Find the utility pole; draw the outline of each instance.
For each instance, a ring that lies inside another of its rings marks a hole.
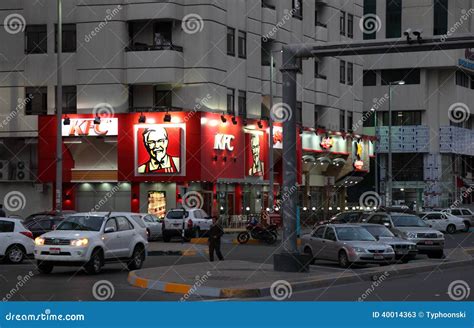
[[[60,214],[62,214],[62,176],[63,166],[62,143],[62,0],[57,0],[57,14],[58,18],[57,27],[57,84],[56,107],[57,129],[56,152],[56,211]]]
[[[274,69],[274,62],[273,51],[270,54],[271,59],[270,60],[270,114],[268,119],[269,127],[269,190],[270,188],[269,195],[269,199],[268,197],[270,211],[273,212],[274,210],[274,156],[273,152],[274,148],[273,135],[273,123],[272,112],[274,104],[273,97]]]

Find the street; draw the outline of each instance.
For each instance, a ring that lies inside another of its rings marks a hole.
[[[181,299],[182,295],[138,288],[130,285],[127,281],[128,271],[119,264],[107,265],[99,275],[89,275],[74,267],[56,267],[52,274],[46,275],[41,275],[36,271],[34,262],[29,260],[19,265],[0,264],[0,298],[7,296],[9,300],[36,301],[93,301],[98,299],[93,295],[94,284],[103,280],[110,282],[113,292],[109,294],[107,300],[120,301],[177,301]],[[443,270],[439,269],[432,272],[390,277],[373,290],[364,300],[402,301],[407,300],[428,300],[433,301],[450,300],[447,294],[448,286],[454,280],[465,280],[470,286],[474,286],[473,266]],[[288,300],[307,301],[311,300],[332,301],[355,301],[374,283],[370,281],[361,281],[353,283],[294,292]],[[279,246],[248,245],[240,245],[224,244],[222,250],[226,260],[235,260],[248,261],[260,264],[273,264],[273,255]],[[199,255],[192,256],[148,256],[143,268],[164,267],[172,274],[174,266],[182,264],[202,263],[208,261],[206,257]],[[446,246],[448,250],[454,247],[474,247],[474,237],[472,232],[446,235]],[[312,270],[319,270],[326,273],[339,273],[345,271],[335,264],[321,261],[312,266]],[[33,276],[15,291],[11,291],[16,288],[18,282],[26,275]],[[209,300],[213,299],[191,295],[188,300],[192,301]],[[253,300],[272,300],[271,296]],[[364,268],[355,268],[355,272]],[[156,241],[152,243],[162,243],[162,241]],[[256,271],[256,275],[264,273]],[[474,295],[470,295],[469,299],[473,299]]]

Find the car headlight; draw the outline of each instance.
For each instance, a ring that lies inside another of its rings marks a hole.
[[[390,246],[387,246],[385,252],[390,253],[394,253],[394,249]]]
[[[366,251],[366,249],[359,247],[353,247],[353,250],[358,253],[365,253]]]
[[[45,242],[45,239],[40,237],[37,237],[35,240],[35,245],[39,246],[43,246]]]
[[[444,238],[444,234],[441,233],[437,233],[437,237],[440,238]]]
[[[71,240],[70,243],[71,246],[83,247],[87,245],[88,243],[88,239],[86,238],[82,238],[84,239]]]

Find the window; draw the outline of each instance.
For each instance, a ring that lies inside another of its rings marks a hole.
[[[62,89],[62,101],[63,107],[62,105],[63,114],[75,114],[77,111],[77,87],[75,86],[63,86]],[[57,98],[57,86],[55,89],[55,101]]]
[[[228,88],[227,91],[227,113],[230,114],[235,114],[235,90],[230,88]]]
[[[329,240],[335,241],[337,240],[336,237],[335,233],[333,228],[329,227],[326,230],[324,239]]]
[[[353,38],[354,34],[353,35],[354,27],[354,18],[353,14],[348,14],[347,23],[347,35],[349,38]]]
[[[349,131],[353,131],[354,130],[353,127],[353,113],[352,111],[348,111],[347,116],[347,123],[348,129]]]
[[[323,227],[319,227],[313,234],[313,237],[322,239],[324,235],[324,232],[326,227],[324,226]]]
[[[158,22],[154,24],[154,37],[153,41],[154,43],[154,47],[158,49],[172,45],[172,23],[170,22]]]
[[[434,0],[433,19],[433,35],[443,35],[447,33],[448,17],[448,0]]]
[[[346,62],[342,60],[340,60],[340,83],[345,83],[346,81],[345,72],[346,74]]]
[[[373,15],[376,15],[376,0],[364,0],[364,22],[363,26],[367,26],[365,20],[370,20]],[[377,30],[375,29],[366,29],[372,31],[371,33],[365,33],[365,29],[364,28],[363,38],[364,40],[375,39]]]
[[[420,69],[391,69],[387,70],[381,70],[382,85],[387,85],[392,82],[403,81],[408,85],[411,84],[420,84]]]
[[[47,25],[27,25],[25,31],[25,54],[36,54],[47,53]]]
[[[319,21],[318,20],[318,12],[319,11],[315,10],[315,26],[318,26]]]
[[[238,34],[238,56],[241,58],[246,58],[247,52],[247,44],[246,33],[242,31],[239,31]]]
[[[72,53],[76,52],[76,25],[74,24],[63,24],[62,29],[62,52],[67,53]],[[55,52],[57,52],[58,34],[58,27],[56,23],[55,28]]]
[[[0,221],[0,233],[4,233],[13,232],[14,230],[14,222],[6,221]]]
[[[25,90],[25,98],[31,99],[26,103],[25,110],[25,115],[47,115],[47,87],[26,87]]]
[[[161,90],[155,89],[154,104],[155,110],[160,111],[168,111],[172,106],[172,91],[170,90]]]
[[[451,214],[455,216],[459,216],[463,214],[462,213],[461,210],[456,209],[452,209],[454,210],[451,210]]]
[[[314,126],[317,127],[319,126],[319,108],[316,104],[314,107]]]
[[[460,70],[456,71],[456,85],[458,85],[464,87],[469,88],[469,84],[470,78],[468,74],[462,71],[458,71]]]
[[[304,18],[303,17],[303,5],[302,0],[292,0],[293,4],[293,17],[300,19]]]
[[[247,107],[246,109],[247,102],[246,91],[243,91],[239,90],[238,95],[238,110],[239,116],[246,118],[247,112]]]
[[[339,121],[340,130],[343,131],[345,131],[345,112],[344,110],[340,110]]]
[[[227,30],[227,54],[233,56],[235,56],[235,29],[233,28],[228,27]]]
[[[377,78],[376,71],[372,70],[365,70],[363,73],[363,86],[376,86],[377,84]]]
[[[116,217],[115,220],[116,218],[118,229],[118,231],[122,231],[133,230],[134,228],[132,224],[124,217]]]
[[[353,63],[348,62],[347,65],[347,82],[349,85],[353,85]]]
[[[301,124],[302,122],[302,103],[301,101],[297,101],[296,104],[296,122],[297,124]]]
[[[371,112],[364,112],[362,118],[363,116],[363,127],[374,127],[375,125],[375,124],[374,120],[375,116],[373,111],[369,111]]]
[[[397,38],[401,37],[401,32],[402,10],[402,0],[386,0],[386,38]]]
[[[423,154],[413,153],[393,153],[393,181],[423,181]]]
[[[422,125],[422,111],[402,111],[396,112],[392,112],[392,125],[397,126],[418,125]],[[378,114],[382,116],[382,123],[385,127],[389,125],[389,119],[388,112],[382,112]]]
[[[117,223],[115,218],[112,218],[108,220],[105,226],[104,230],[108,228],[112,228],[115,230],[113,231],[118,231]]]
[[[345,24],[346,17],[346,13],[344,11],[340,11],[340,35],[346,35],[345,32],[345,28],[346,22]]]

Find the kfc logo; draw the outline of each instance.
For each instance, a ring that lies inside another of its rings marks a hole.
[[[109,118],[105,119],[101,119],[100,124],[95,124],[93,119],[70,119],[70,125],[64,125],[64,120],[63,118],[62,131],[62,136],[66,137],[83,136],[114,136],[118,135],[118,120],[115,118]]]
[[[150,125],[145,128],[139,128],[137,132],[137,160],[138,166],[137,170],[138,174],[180,173],[181,135],[181,128],[173,127],[166,128],[161,125]]]
[[[232,143],[235,138],[233,135],[223,134],[217,134],[215,135],[214,144],[214,149],[217,150],[224,150],[233,151],[234,149],[234,145],[233,147]]]
[[[261,135],[257,133],[250,133],[250,139],[249,143],[250,149],[250,158],[248,170],[248,176],[264,176],[264,163],[261,159],[261,143],[260,141]]]

